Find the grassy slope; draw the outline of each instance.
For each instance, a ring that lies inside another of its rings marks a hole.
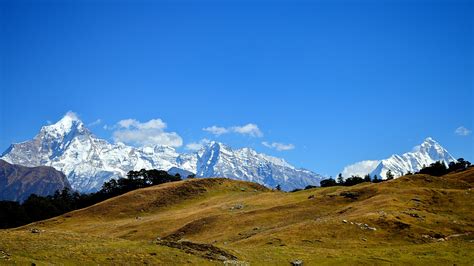
[[[224,179],[198,179],[173,183],[134,191],[87,208],[45,221],[25,226],[17,229],[0,231],[0,264],[3,251],[9,254],[9,262],[55,262],[62,263],[70,261],[92,263],[98,262],[109,263],[115,262],[195,264],[217,263],[214,257],[211,262],[206,255],[207,251],[194,252],[181,246],[180,241],[210,244],[235,256],[240,260],[260,264],[285,265],[295,259],[302,259],[306,265],[343,263],[360,264],[373,264],[394,263],[417,264],[424,263],[443,264],[454,263],[471,265],[474,260],[474,227],[473,200],[474,168],[467,171],[442,177],[434,177],[423,175],[408,176],[378,184],[362,184],[352,187],[320,188],[293,193],[273,192],[255,184]],[[30,233],[29,228],[38,228],[45,231],[39,234]],[[365,224],[378,230],[363,229],[355,223]],[[161,238],[160,245],[156,244],[156,237]],[[347,191],[354,199],[344,195]],[[234,208],[240,205],[244,208]]]

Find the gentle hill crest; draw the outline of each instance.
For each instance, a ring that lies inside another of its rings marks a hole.
[[[128,192],[122,195],[103,201],[92,206],[63,215],[68,217],[81,216],[113,217],[130,216],[159,211],[161,209],[176,205],[188,200],[197,199],[204,196],[209,193],[223,193],[235,191],[246,191],[254,193],[265,191],[269,191],[269,189],[259,184],[250,182],[233,180],[224,178],[196,178],[181,181],[165,183],[164,184],[136,190]]]

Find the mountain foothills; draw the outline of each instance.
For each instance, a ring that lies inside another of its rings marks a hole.
[[[372,160],[362,161],[345,167],[341,173],[343,177],[359,176],[362,177],[368,174],[372,177],[376,176],[379,178],[386,179],[387,172],[390,171],[396,178],[408,173],[414,173],[420,171],[422,168],[438,161],[442,162],[447,166],[451,162],[455,162],[456,160],[451,154],[432,138],[428,137],[422,144],[413,148],[413,151],[405,153],[401,155],[396,154],[387,159],[381,160]]]
[[[135,190],[88,207],[21,227],[0,231],[0,264],[124,264],[181,265],[298,265],[378,265],[386,264],[419,265],[471,265],[474,260],[474,226],[473,203],[474,167],[463,168],[441,176],[419,174],[409,175],[379,183],[364,183],[349,187],[339,186],[308,189],[290,193],[269,189],[258,184],[221,178],[197,178],[163,184]]]
[[[3,160],[0,160],[0,200],[17,201],[24,201],[33,193],[39,196],[45,196],[53,194],[58,190],[62,190],[65,188],[71,188],[71,187],[66,177],[62,172],[58,171],[52,167],[43,166],[35,167],[28,167],[10,164]]]
[[[260,183],[269,187],[280,185],[282,189],[287,190],[304,187],[308,185],[318,185],[323,176],[304,169],[298,169],[281,159],[259,153],[249,148],[235,149],[218,142],[211,142],[195,153],[178,153],[174,148],[166,146],[142,147],[138,148],[119,143],[114,144],[102,139],[95,137],[92,133],[77,116],[70,112],[55,124],[43,126],[38,134],[31,140],[11,145],[0,158],[11,163],[30,167],[41,166],[50,166],[65,173],[73,188],[82,192],[91,192],[99,190],[103,183],[113,178],[125,177],[128,172],[132,170],[149,169],[170,170],[175,173],[193,173],[200,177],[224,177]]]

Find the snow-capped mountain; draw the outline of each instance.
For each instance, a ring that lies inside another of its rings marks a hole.
[[[215,142],[211,142],[197,153],[197,176],[213,177],[222,176],[234,179],[256,182],[270,187],[274,187],[280,184],[283,190],[290,190],[296,188],[303,188],[308,185],[319,185],[319,181],[325,177],[304,169],[297,169],[282,159],[258,153],[250,148],[244,148],[235,150],[221,143]]]
[[[286,190],[303,187],[307,185],[317,185],[322,177],[310,171],[296,168],[290,165],[283,160],[262,154],[248,148],[233,150],[221,143],[211,142],[196,153],[188,154],[180,154],[174,148],[166,146],[144,147],[138,148],[119,143],[114,144],[94,136],[74,113],[67,113],[61,120],[54,124],[42,127],[38,135],[31,140],[11,145],[0,158],[8,162],[25,166],[51,166],[65,173],[73,188],[85,192],[95,191],[101,188],[102,184],[112,178],[124,177],[129,170],[149,169],[172,170],[180,169],[194,173],[199,177],[225,177],[256,182],[273,187],[279,184]]]
[[[384,179],[386,178],[386,174],[390,169],[396,178],[409,172],[413,173],[421,170],[424,166],[428,166],[437,161],[442,161],[447,165],[451,162],[456,160],[451,154],[432,138],[427,137],[421,145],[414,147],[413,151],[405,153],[401,155],[396,154],[387,159],[381,160],[371,160],[359,162],[345,167],[341,174],[346,178],[354,175],[363,176],[369,173],[372,177],[376,175]]]
[[[179,166],[188,168],[186,170],[196,170],[189,167],[192,163],[187,162],[192,158],[182,158],[173,148],[161,146],[138,148],[131,147],[122,143],[112,144],[102,139],[96,138],[73,113],[68,113],[59,121],[55,124],[42,127],[39,134],[32,140],[12,145],[4,153],[1,158],[9,162],[26,166],[38,166],[42,165],[51,166],[65,173],[73,188],[86,192],[100,189],[103,183],[111,178],[124,177],[129,170],[150,169],[167,169],[178,166],[178,159],[182,162]]]

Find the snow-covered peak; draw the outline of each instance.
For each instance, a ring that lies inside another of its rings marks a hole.
[[[431,137],[427,137],[421,145],[415,147],[414,151],[416,152],[433,153],[431,152],[439,153],[443,153],[447,152],[441,145],[432,138]]]
[[[425,166],[427,166],[437,161],[442,161],[447,165],[450,161],[455,161],[454,157],[436,141],[433,138],[429,137],[424,140],[422,144],[415,146],[412,151],[400,155],[395,154],[384,160],[364,161],[345,167],[342,175],[347,178],[353,175],[357,175],[361,176],[369,173],[372,177],[376,175],[380,178],[385,178],[389,169],[396,177],[398,177],[409,172],[413,173],[420,170]]]
[[[263,154],[259,154],[260,156],[264,158],[268,161],[276,165],[286,167],[293,169],[295,169],[295,167],[291,165],[287,162],[284,159],[275,157],[268,155]]]
[[[243,148],[236,150],[237,153],[242,155],[245,156],[257,156],[258,154],[255,150],[245,147],[247,148]]]
[[[217,141],[210,141],[210,142],[204,145],[203,144],[203,149],[210,149],[215,148],[213,149],[220,148],[218,149],[222,148],[227,150],[231,150],[233,148],[231,148],[225,144]]]
[[[220,142],[215,141],[211,141],[209,142],[204,144],[197,153],[198,156],[201,157],[205,154],[210,152],[213,151],[213,153],[218,153],[222,150],[223,150],[227,153],[229,153],[233,149],[228,146]]]
[[[424,142],[429,143],[438,143],[431,137],[427,137],[424,141]]]
[[[418,152],[429,149],[430,148],[434,146],[439,146],[439,145],[433,138],[429,137],[427,137],[421,144],[416,146],[413,148],[413,152]]]
[[[174,147],[163,145],[155,145],[153,146],[147,146],[140,148],[140,149],[146,153],[175,153],[176,151]]]
[[[63,137],[67,135],[72,132],[85,132],[86,129],[83,123],[74,112],[69,112],[64,115],[64,117],[54,124],[49,125],[47,126],[43,126],[40,133],[56,138]]]
[[[252,149],[247,147],[246,148],[234,149],[224,144],[217,142],[210,142],[201,149],[198,153],[196,172],[197,176],[214,177],[224,177],[255,182],[265,185],[269,187],[274,187],[279,184],[283,189],[288,190],[296,188],[302,188],[308,185],[318,185],[320,180],[324,177],[310,171],[302,169],[297,169],[282,159],[259,153]]]

